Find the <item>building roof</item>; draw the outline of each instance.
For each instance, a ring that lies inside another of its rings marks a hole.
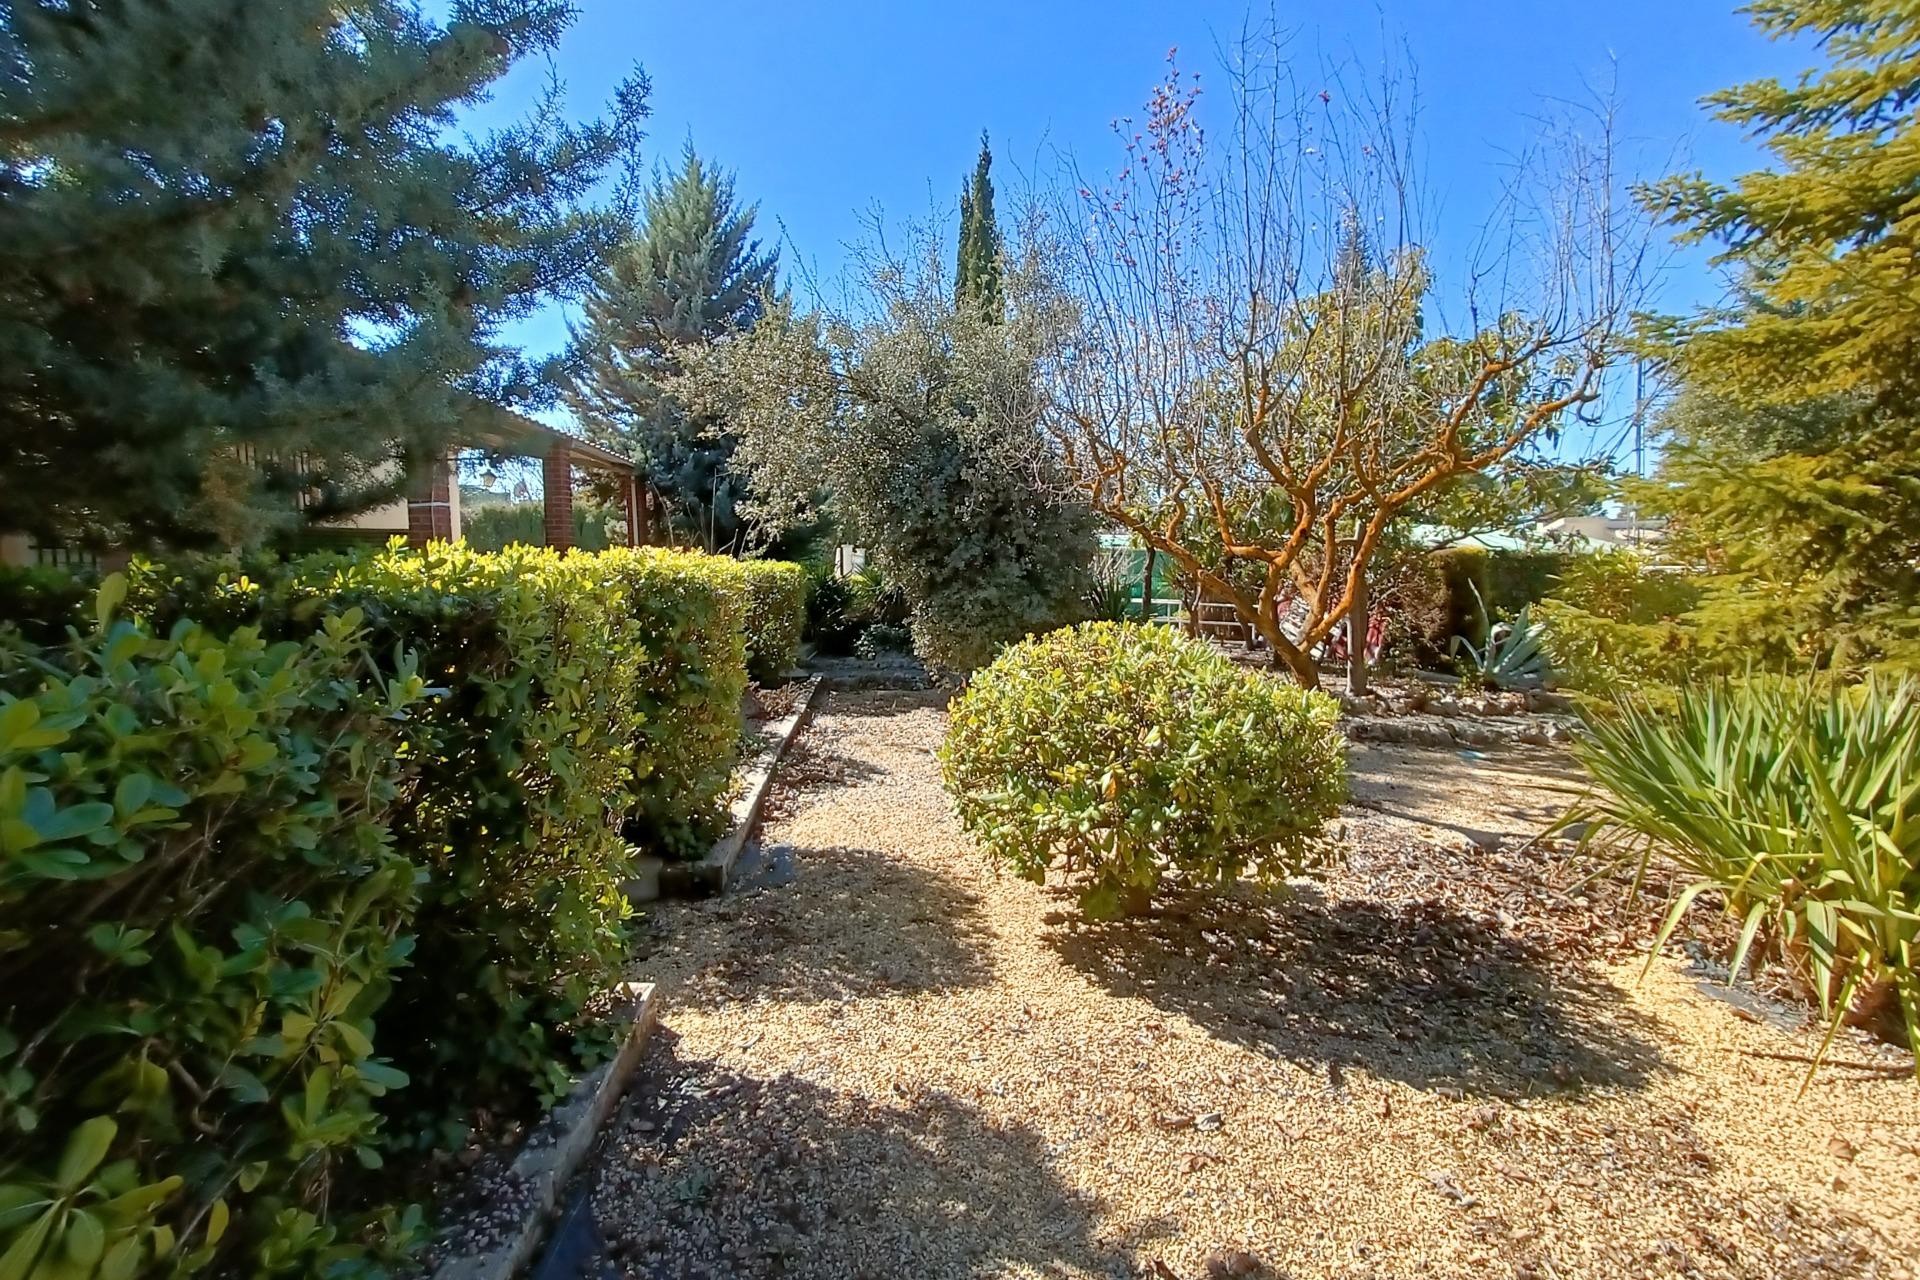
[[[481,426],[466,443],[473,447],[514,455],[546,457],[558,443],[564,443],[574,461],[587,468],[627,474],[635,472],[637,467],[632,459],[573,433],[510,410],[488,405]]]

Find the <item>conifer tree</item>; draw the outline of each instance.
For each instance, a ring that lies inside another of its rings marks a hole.
[[[987,136],[983,130],[979,155],[971,179],[963,185],[956,269],[955,297],[957,306],[976,305],[984,317],[997,320],[1004,312],[1002,293],[1002,239],[994,209],[994,191],[990,175],[992,157]]]
[[[1643,497],[1675,516],[1675,548],[1693,552],[1715,572],[1694,621],[1704,637],[1773,659],[1846,669],[1880,664],[1920,668],[1920,429],[1920,278],[1911,269],[1920,241],[1920,68],[1920,14],[1901,0],[1768,0],[1749,9],[1758,25],[1773,37],[1816,39],[1830,64],[1788,82],[1768,79],[1731,88],[1708,99],[1719,116],[1763,138],[1774,163],[1727,186],[1684,175],[1655,187],[1647,197],[1693,240],[1717,241],[1748,287],[1739,304],[1676,321],[1668,335],[1682,385],[1661,476]]]
[[[743,515],[744,480],[727,467],[735,442],[729,423],[690,408],[669,386],[683,371],[687,352],[754,326],[777,287],[777,251],[764,251],[752,235],[758,206],[738,204],[732,175],[710,167],[688,145],[677,172],[656,174],[644,201],[641,226],[595,281],[574,339],[579,371],[567,398],[593,435],[633,449],[680,535],[714,551],[743,551],[756,534]]]
[[[627,226],[627,211],[601,193],[639,140],[648,86],[636,73],[602,119],[574,125],[559,110],[558,87],[520,123],[478,137],[454,127],[512,64],[553,51],[573,12],[548,0],[453,0],[441,22],[398,0],[8,0],[0,6],[0,440],[0,528],[140,546],[259,540],[311,518],[385,502],[406,482],[395,464],[443,452],[477,413],[543,402],[548,374],[501,341],[502,326],[584,283]]]

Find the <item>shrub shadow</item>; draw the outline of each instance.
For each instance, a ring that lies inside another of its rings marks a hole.
[[[1181,896],[1150,917],[1107,924],[1073,924],[1048,939],[1065,961],[1117,994],[1142,999],[1193,1020],[1214,1036],[1298,1063],[1324,1065],[1336,1086],[1348,1067],[1419,1088],[1508,1097],[1598,1086],[1637,1088],[1659,1065],[1652,1022],[1629,1007],[1614,987],[1579,965],[1555,965],[1542,948],[1434,901],[1328,900],[1312,889],[1273,895],[1246,886],[1219,897]]]
[[[648,1280],[721,1280],[725,1277],[822,1277],[1021,1274],[1133,1274],[1128,1256],[1094,1240],[1092,1206],[1061,1185],[1039,1136],[1024,1126],[992,1121],[947,1094],[925,1091],[883,1106],[787,1075],[761,1080],[680,1056],[671,1032],[662,1031],[650,1052],[597,1170],[592,1201],[611,1271]]]
[[[767,882],[773,886],[704,903],[700,912],[712,949],[705,962],[673,996],[674,1002],[712,1009],[738,1003],[743,995],[782,1002],[834,1001],[977,987],[992,980],[981,897],[950,878],[867,849],[805,848],[773,844],[759,851],[760,860],[787,868]]]
[[[775,775],[775,787],[769,799],[768,817],[772,819],[798,811],[798,800],[810,794],[877,781],[890,775],[885,769],[840,750],[814,736],[803,732],[782,757]]]

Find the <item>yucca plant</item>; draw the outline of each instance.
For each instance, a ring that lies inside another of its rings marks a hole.
[[[1774,679],[1684,686],[1658,709],[1636,698],[1593,716],[1575,750],[1598,786],[1593,797],[1562,821],[1588,823],[1587,839],[1637,860],[1635,891],[1656,855],[1671,860],[1689,877],[1655,939],[1656,954],[1696,897],[1717,889],[1740,926],[1729,981],[1756,951],[1793,966],[1821,1004],[1829,1028],[1808,1075],[1810,1079],[1842,1025],[1872,1025],[1904,1034],[1920,1078],[1920,983],[1914,967],[1920,936],[1920,681],[1879,678],[1853,688],[1826,688]]]

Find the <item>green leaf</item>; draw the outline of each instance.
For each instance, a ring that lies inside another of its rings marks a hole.
[[[104,1228],[97,1217],[85,1210],[75,1209],[68,1217],[64,1239],[65,1253],[74,1265],[89,1272],[100,1260],[105,1250],[106,1236]]]
[[[129,1235],[122,1238],[107,1251],[100,1268],[99,1280],[132,1280],[138,1269],[141,1258],[141,1241],[138,1236]]]
[[[98,628],[104,632],[115,611],[127,595],[128,581],[125,574],[116,572],[103,578],[97,590],[95,601],[95,618]]]
[[[56,1174],[56,1185],[66,1192],[78,1190],[104,1159],[117,1132],[117,1123],[110,1116],[98,1116],[81,1123],[71,1134],[61,1157]]]
[[[115,788],[113,808],[120,817],[126,818],[145,808],[154,791],[155,779],[147,773],[128,773],[121,777]]]
[[[52,1203],[44,1192],[37,1188],[18,1184],[0,1185],[0,1232],[8,1231],[28,1220],[45,1207]]]
[[[39,1257],[54,1223],[55,1211],[50,1209],[34,1220],[28,1228],[17,1235],[0,1259],[0,1280],[26,1280]]]

